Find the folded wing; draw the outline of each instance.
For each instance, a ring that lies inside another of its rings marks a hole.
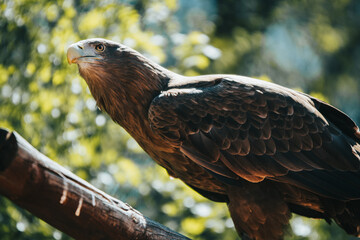
[[[155,98],[149,110],[149,116],[153,129],[166,139],[177,144],[184,154],[199,165],[211,172],[214,176],[227,183],[234,184],[241,178],[253,183],[261,182],[266,179],[291,184],[322,196],[343,200],[360,199],[360,149],[357,126],[344,114],[331,106],[298,92],[273,84],[253,79],[238,77],[230,77],[214,78],[200,84],[196,82],[172,88]]]

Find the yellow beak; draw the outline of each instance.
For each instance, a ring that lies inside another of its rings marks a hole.
[[[78,59],[79,58],[83,56],[82,46],[81,46],[77,44],[71,44],[67,50],[67,60],[69,64],[76,63]]]

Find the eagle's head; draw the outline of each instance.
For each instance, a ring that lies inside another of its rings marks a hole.
[[[76,63],[83,67],[90,63],[99,63],[100,61],[116,55],[116,53],[121,46],[121,45],[115,42],[104,39],[98,38],[90,39],[80,41],[69,46],[67,54],[67,59],[69,64]]]
[[[129,68],[130,61],[139,54],[133,50],[125,46],[115,42],[99,38],[94,38],[80,41],[69,46],[67,53],[67,59],[70,64],[75,63],[77,64],[81,75],[86,81],[91,89],[95,84],[97,86],[106,84],[106,81],[112,81],[115,76],[119,82],[126,80],[126,75]]]
[[[136,51],[124,45],[109,40],[97,38],[80,41],[69,46],[67,53],[67,59],[70,64],[77,63],[80,74],[88,84],[89,88],[99,107],[107,112],[115,121],[120,122],[124,118],[125,106],[133,108],[133,109],[147,107],[151,101],[164,87],[168,78],[169,71],[152,62]]]

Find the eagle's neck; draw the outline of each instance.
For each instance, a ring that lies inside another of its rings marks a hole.
[[[148,120],[148,110],[151,103],[154,98],[159,95],[161,91],[166,90],[170,79],[178,75],[152,62],[141,55],[131,53],[126,58],[124,57],[117,61],[107,62],[97,66],[92,66],[88,69],[80,67],[80,73],[86,81],[93,96],[98,104],[99,108],[107,112],[113,120],[119,124],[138,141],[151,137],[152,132]]]

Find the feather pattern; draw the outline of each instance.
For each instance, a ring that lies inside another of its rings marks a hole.
[[[287,89],[275,88],[272,84],[266,83],[251,82],[247,79],[240,79],[224,78],[215,85],[208,87],[203,86],[192,92],[178,88],[176,94],[170,90],[155,98],[149,110],[149,116],[153,127],[161,136],[170,141],[174,141],[172,133],[170,140],[168,128],[173,127],[177,132],[175,141],[179,141],[185,144],[189,143],[194,147],[194,151],[198,151],[208,156],[208,162],[221,162],[225,158],[220,158],[220,154],[227,159],[226,164],[229,169],[250,182],[258,182],[252,177],[266,178],[286,175],[290,171],[296,172],[317,170],[338,171],[359,171],[360,166],[358,154],[353,153],[349,137],[340,135],[339,130],[325,119],[308,96]],[[280,166],[288,171],[265,171],[263,166],[276,169]],[[174,121],[170,121],[166,119],[180,119],[183,124],[174,128]],[[155,114],[166,105],[166,109],[162,115]],[[231,91],[230,97],[222,99],[223,95]],[[244,175],[238,168],[245,169]],[[251,180],[247,177],[251,173]],[[202,121],[206,115],[206,121]]]

